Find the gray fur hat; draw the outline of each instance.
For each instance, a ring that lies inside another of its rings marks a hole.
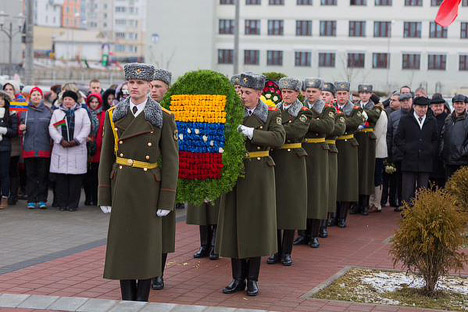
[[[335,82],[335,87],[337,92],[340,91],[345,91],[349,92],[350,90],[350,83],[348,82]]]
[[[240,86],[242,87],[249,88],[257,90],[261,90],[264,88],[266,79],[264,75],[257,74],[250,72],[245,72],[240,75]]]
[[[279,80],[279,84],[278,84],[280,89],[288,89],[296,91],[301,91],[302,83],[300,80],[294,78],[288,77],[284,77]]]
[[[358,92],[362,93],[366,92],[368,93],[372,93],[373,89],[373,86],[370,84],[362,84],[358,85]]]
[[[155,69],[154,76],[153,80],[159,80],[165,83],[169,86],[170,86],[172,78],[172,73],[164,69]]]
[[[322,90],[324,82],[323,79],[317,78],[306,78],[304,81],[304,90],[306,90],[308,88],[314,88]]]
[[[336,92],[336,90],[335,85],[333,83],[329,82],[325,82],[323,85],[322,91],[326,91],[331,92],[334,96]]]
[[[240,76],[242,75],[238,74],[237,75],[233,75],[230,80],[231,84],[234,85],[240,85]]]
[[[125,65],[124,64],[125,79],[128,80],[137,80],[152,81],[154,77],[155,70],[154,66],[150,64],[138,63],[130,63]]]

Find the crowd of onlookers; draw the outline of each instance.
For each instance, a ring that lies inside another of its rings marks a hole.
[[[39,87],[32,87],[26,95],[15,81],[10,81],[4,84],[0,93],[0,171],[1,195],[0,210],[10,205],[15,205],[19,199],[26,199],[28,209],[46,209],[49,186],[53,191],[52,206],[62,210],[75,211],[78,207],[82,185],[85,191],[85,205],[97,205],[98,170],[102,140],[102,134],[106,110],[129,95],[127,84],[114,85],[104,91],[99,80],[92,80],[89,84],[89,90],[83,92],[73,83],[52,86],[46,95]]]
[[[386,145],[388,157],[385,161],[382,192],[381,205],[390,204],[397,211],[401,211],[403,201],[410,202],[416,189],[424,187],[443,187],[450,176],[462,166],[468,165],[468,123],[467,112],[468,98],[461,94],[455,95],[451,100],[452,107],[441,94],[436,93],[429,97],[425,89],[419,88],[413,93],[409,87],[404,86],[399,91],[395,91],[388,100],[384,101],[385,108],[388,118],[387,132],[382,139]]]

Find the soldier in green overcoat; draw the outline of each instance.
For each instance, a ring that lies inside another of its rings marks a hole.
[[[218,224],[218,233],[216,248],[220,256],[231,258],[233,280],[222,292],[228,294],[244,290],[247,282],[247,295],[255,297],[258,293],[258,277],[260,268],[261,256],[271,255],[277,251],[276,232],[277,228],[276,217],[276,202],[274,161],[269,155],[270,148],[280,148],[285,143],[285,131],[282,125],[281,112],[275,108],[270,108],[260,100],[265,82],[265,76],[252,73],[241,73],[240,82],[242,89],[242,98],[245,108],[245,117],[243,123],[238,129],[246,138],[246,146],[247,154],[244,163],[244,171],[239,177],[234,189],[221,197]]]
[[[276,193],[278,252],[271,256],[267,261],[268,264],[274,264],[280,262],[286,266],[292,265],[292,260],[291,256],[295,231],[296,229],[301,230],[306,229],[307,211],[307,185],[306,162],[307,154],[303,148],[301,143],[305,135],[308,131],[310,122],[312,117],[312,112],[299,101],[298,97],[302,84],[300,80],[293,78],[281,78],[279,82],[279,87],[282,93],[282,102],[276,106],[281,112],[283,126],[286,132],[286,143],[278,149],[272,150],[272,157],[276,164],[275,169]]]
[[[336,82],[335,85],[337,91],[336,96],[337,97],[336,108],[338,113],[343,113],[345,121],[346,127],[344,134],[336,139],[336,146],[338,150],[338,170],[339,174],[337,190],[337,195],[338,209],[337,213],[338,219],[338,226],[342,228],[347,227],[347,216],[351,203],[357,202],[359,197],[358,156],[358,143],[354,137],[354,134],[360,126],[364,124],[365,118],[362,108],[354,105],[350,101],[350,82]]]
[[[206,202],[200,206],[189,204],[187,206],[186,223],[188,224],[199,225],[200,239],[200,249],[194,254],[194,258],[200,258],[209,257],[209,259],[214,260],[219,259],[219,255],[215,252],[215,247],[217,227],[217,223],[219,208],[219,200],[212,202]]]
[[[173,115],[148,96],[155,68],[151,65],[133,63],[125,65],[124,69],[130,92],[130,97],[109,110],[106,114],[99,171],[98,201],[103,211],[111,212],[104,271],[104,278],[120,280],[122,296],[123,300],[147,301],[153,277],[161,275],[163,243],[162,238],[162,218],[166,216],[174,209],[178,172],[178,155],[177,130]]]
[[[329,186],[328,209],[328,220],[323,220],[321,228],[320,237],[324,238],[328,237],[328,223],[333,223],[337,205],[336,203],[337,193],[338,167],[338,150],[336,147],[336,138],[344,133],[346,127],[343,114],[336,114],[335,119],[334,128],[331,134],[325,138],[329,148],[328,158],[329,168]],[[334,84],[329,82],[325,82],[322,91],[322,99],[326,105],[334,105],[335,101],[335,94],[336,90]]]
[[[164,288],[164,280],[163,276],[166,264],[168,253],[172,253],[175,252],[175,240],[176,218],[176,211],[171,211],[167,216],[162,219],[162,275],[154,278],[152,282],[152,290],[160,290]],[[164,69],[156,69],[153,79],[151,82],[151,98],[156,102],[160,103],[169,89],[171,84],[172,76],[171,72]]]
[[[373,88],[372,84],[359,84],[358,89],[360,101],[356,104],[364,110],[364,115],[367,116],[367,120],[363,126],[362,125],[355,134],[356,139],[359,144],[358,152],[359,170],[359,202],[350,212],[354,214],[360,213],[363,215],[368,215],[370,195],[374,193],[375,186],[374,185],[375,162],[376,146],[376,137],[374,133],[374,128],[382,110],[381,106],[375,106],[371,99]]]
[[[309,78],[304,80],[304,88],[306,93],[307,99],[305,103],[312,113],[312,119],[310,123],[309,128],[304,140],[303,146],[308,155],[306,160],[307,168],[307,205],[308,209],[307,216],[308,221],[307,230],[303,233],[295,240],[295,244],[309,244],[310,247],[317,248],[320,246],[319,241],[320,228],[322,221],[327,219],[328,211],[329,180],[328,155],[329,146],[324,139],[332,132],[334,127],[335,111],[332,105],[325,105],[321,98],[321,94],[323,86],[323,79]]]

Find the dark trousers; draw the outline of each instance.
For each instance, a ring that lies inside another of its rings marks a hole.
[[[10,197],[11,197],[15,200],[16,200],[18,196],[18,192],[20,183],[19,172],[18,164],[20,156],[12,156],[10,159],[9,169],[10,185]]]
[[[56,174],[56,187],[55,185],[56,193],[56,201],[58,206],[62,208],[77,208],[79,203],[81,192],[81,187],[84,174],[79,175],[67,174]]]
[[[423,172],[402,172],[402,200],[410,204],[412,199],[414,199],[416,191],[422,188],[427,188],[429,184],[429,173]]]
[[[10,193],[10,181],[9,174],[10,156],[11,152],[9,151],[4,151],[0,152],[0,171],[1,195],[5,197],[8,197]]]
[[[396,172],[390,175],[389,182],[390,193],[389,194],[389,202],[391,206],[397,206],[401,205],[402,197],[402,181],[401,162],[396,162],[398,163],[395,163],[396,168]]]
[[[97,205],[98,182],[98,173],[99,163],[88,163],[88,169],[86,174],[84,180],[83,184],[85,193],[85,202],[86,204],[90,204]]]
[[[28,203],[45,202],[47,201],[48,189],[48,183],[49,161],[47,158],[27,158],[24,160],[27,177],[27,188]]]
[[[382,158],[376,158],[375,161],[374,183],[374,186],[379,186],[383,184],[384,163],[384,159]]]
[[[446,165],[446,174],[447,180],[450,179],[450,178],[456,171],[462,167],[461,165]]]

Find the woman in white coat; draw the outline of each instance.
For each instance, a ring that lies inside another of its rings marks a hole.
[[[54,111],[49,126],[49,133],[54,143],[51,158],[50,172],[56,174],[56,201],[60,211],[76,211],[79,203],[81,191],[82,180],[87,171],[87,148],[86,146],[87,138],[90,132],[90,120],[87,111],[78,104],[78,95],[72,91],[65,91],[62,96],[62,103],[59,108]]]

